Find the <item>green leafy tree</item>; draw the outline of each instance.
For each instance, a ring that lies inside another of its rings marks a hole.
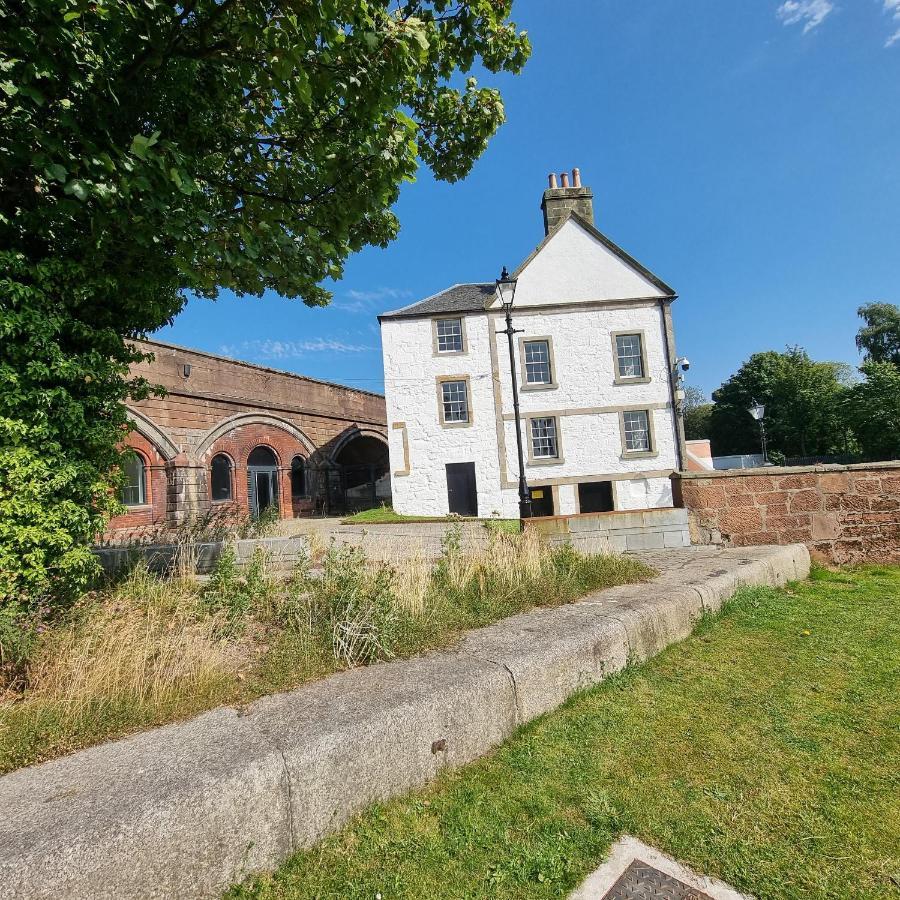
[[[859,308],[857,312],[866,324],[859,329],[856,338],[857,348],[864,353],[866,361],[889,362],[900,369],[900,307],[886,303],[870,303]]]
[[[713,405],[699,388],[689,385],[685,390],[685,398],[683,402],[683,417],[685,436],[685,440],[697,440],[709,438],[710,434],[710,419],[713,409]]]
[[[853,429],[863,453],[871,459],[900,459],[900,368],[889,362],[869,361],[861,367],[865,380],[852,386],[847,393],[843,406],[845,414]]]
[[[147,384],[128,381],[128,366],[139,357],[129,342],[171,321],[189,292],[212,298],[222,288],[258,296],[268,289],[315,306],[329,302],[322,280],[340,277],[347,255],[367,245],[386,245],[400,227],[391,209],[403,181],[413,180],[420,160],[440,179],[452,181],[465,176],[505,117],[500,94],[461,75],[479,65],[489,72],[519,72],[530,52],[528,38],[509,21],[512,0],[0,0],[0,598],[59,596],[79,590],[94,569],[87,546],[114,507],[116,447],[127,425],[122,401],[146,392]]]
[[[755,354],[713,394],[714,408],[710,416],[710,435],[714,453],[718,455],[759,452],[759,425],[747,412],[754,401],[766,404],[765,423],[771,449],[787,456],[823,455],[847,452],[852,449],[852,436],[841,412],[841,402],[850,378],[850,367],[839,363],[813,361],[802,348],[792,347],[782,353],[770,351]]]

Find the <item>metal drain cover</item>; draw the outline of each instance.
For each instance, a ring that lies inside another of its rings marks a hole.
[[[623,835],[612,847],[605,861],[570,895],[569,900],[754,900],[723,882],[696,872],[669,856],[629,835]]]
[[[712,900],[709,895],[640,860],[634,860],[626,869],[603,897],[603,900]]]

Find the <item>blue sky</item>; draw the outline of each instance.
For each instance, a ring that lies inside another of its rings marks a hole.
[[[594,189],[596,226],[676,289],[675,321],[678,352],[691,358],[690,383],[711,392],[753,352],[799,343],[814,357],[855,363],[856,307],[875,299],[900,304],[900,0],[568,0],[517,0],[513,17],[530,35],[535,53],[521,76],[481,78],[503,90],[508,120],[464,183],[438,184],[424,171],[416,183],[404,186],[397,208],[402,234],[387,250],[369,249],[350,259],[331,308],[315,310],[279,297],[237,298],[225,293],[215,302],[193,299],[160,339],[372,390],[384,389],[376,313],[412,302],[455,282],[492,280],[504,264],[513,269],[544,236],[539,203],[548,172],[580,167],[584,183]]]

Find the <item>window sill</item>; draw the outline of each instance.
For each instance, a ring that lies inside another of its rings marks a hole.
[[[462,350],[454,351],[433,351],[433,357],[465,356],[468,352],[466,348]]]
[[[653,378],[647,377],[622,377],[616,376],[614,379],[614,385],[647,384],[651,382]]]
[[[624,460],[631,459],[636,459],[653,458],[659,455],[658,451],[654,451],[626,451],[621,454],[620,458]]]
[[[153,511],[152,503],[145,503],[139,504],[123,504],[126,512],[121,515],[127,515],[134,512],[138,512]]]
[[[545,458],[530,458],[527,464],[529,467],[538,466],[543,466],[562,465],[565,461],[563,457],[547,457]]]
[[[440,422],[440,427],[447,429],[466,428],[473,426],[471,420],[467,422]]]
[[[523,384],[521,388],[521,392],[554,390],[558,388],[558,383],[546,383],[548,384],[539,383],[537,384]]]

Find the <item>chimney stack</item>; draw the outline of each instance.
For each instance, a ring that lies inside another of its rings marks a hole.
[[[557,188],[557,179],[555,173],[551,173],[548,178],[549,188],[544,191],[541,207],[544,215],[545,235],[549,233],[564,220],[570,212],[574,212],[591,224],[594,224],[593,207],[593,195],[590,189],[582,186],[579,168],[573,168],[571,175],[572,182],[570,187],[569,172],[560,173],[561,186]]]

